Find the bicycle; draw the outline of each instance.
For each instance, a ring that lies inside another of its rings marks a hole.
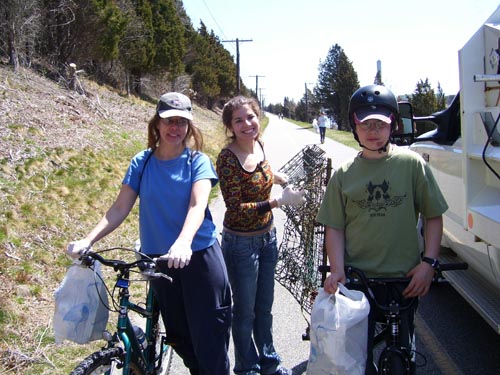
[[[376,322],[374,341],[374,348],[378,347],[381,351],[378,360],[378,369],[377,373],[381,375],[411,375],[411,366],[412,348],[407,348],[402,344],[400,336],[400,321],[402,313],[416,306],[418,298],[409,298],[402,304],[392,298],[387,305],[378,301],[373,290],[374,287],[379,286],[383,288],[392,288],[396,285],[405,286],[410,282],[410,278],[403,277],[399,278],[367,278],[362,270],[349,266],[344,268],[347,279],[346,284],[352,283],[360,285],[366,292],[365,294],[370,302],[371,307],[376,309],[381,312],[385,319]],[[438,264],[435,269],[434,283],[444,280],[442,271],[465,270],[469,267],[467,263],[446,263],[444,264]],[[319,271],[324,273],[329,272],[329,266],[320,266]],[[385,346],[380,346],[385,343]]]
[[[129,288],[131,281],[130,276],[132,272],[142,274],[146,281],[156,278],[163,277],[172,280],[170,277],[158,271],[157,264],[145,255],[133,249],[115,247],[97,252],[89,251],[81,257],[82,264],[91,267],[97,261],[104,265],[112,268],[118,274],[112,293],[108,292],[114,307],[113,311],[118,313],[116,332],[112,334],[106,330],[103,334],[103,338],[107,341],[107,345],[100,350],[88,356],[72,371],[70,375],[110,374],[135,375],[165,375],[169,373],[172,357],[172,347],[173,343],[168,340],[163,326],[159,307],[153,295],[152,288],[147,285],[147,296],[144,308],[130,300]],[[130,251],[140,255],[141,259],[128,263],[122,260],[106,259],[98,253],[119,250]],[[129,311],[134,311],[145,319],[145,332],[133,324],[129,316]],[[114,296],[118,289],[118,297]],[[144,332],[145,338],[141,337]]]

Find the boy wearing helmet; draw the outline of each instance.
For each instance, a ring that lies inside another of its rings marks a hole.
[[[410,277],[410,283],[398,289],[398,298],[421,297],[429,291],[439,253],[442,231],[442,215],[448,207],[428,165],[418,154],[390,143],[391,133],[395,130],[399,113],[397,101],[393,93],[383,86],[371,85],[360,88],[352,95],[349,105],[349,119],[355,138],[363,149],[356,157],[336,170],[328,184],[317,218],[318,222],[325,224],[325,244],[331,271],[324,284],[325,291],[335,293],[338,282],[346,283],[345,266],[352,266],[363,270],[367,277]],[[415,309],[403,311],[400,334],[405,347],[414,349],[414,323]],[[376,374],[372,353],[374,329],[377,311],[373,308],[370,312],[368,334],[368,356],[366,374]],[[419,248],[416,226],[419,214],[425,218],[425,247],[422,258]],[[374,290],[377,298],[388,295],[386,290]],[[412,374],[415,370],[414,357],[412,359]],[[354,289],[360,287],[351,283],[350,287]]]

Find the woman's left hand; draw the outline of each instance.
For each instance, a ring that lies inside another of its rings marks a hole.
[[[185,239],[180,239],[178,238],[171,247],[168,253],[159,257],[168,261],[168,268],[182,268],[189,265],[190,260],[192,255],[191,242]]]

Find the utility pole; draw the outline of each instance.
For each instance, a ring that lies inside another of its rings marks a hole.
[[[254,76],[249,76],[251,77],[255,77],[256,79],[255,94],[258,100],[260,101],[259,99],[258,82],[258,78],[261,77],[266,77],[261,75],[256,75]]]
[[[309,123],[309,117],[308,100],[308,91],[307,84],[308,84],[306,81],[305,86],[305,98],[306,116],[306,122]],[[309,84],[311,84],[310,82]]]
[[[259,88],[259,95],[260,99],[259,103],[262,110],[263,110],[264,104],[265,104],[264,102],[264,98],[262,94],[262,90],[265,88]]]
[[[237,90],[237,94],[239,95],[241,91],[240,90],[240,63],[239,44],[241,42],[250,42],[254,41],[250,39],[245,40],[241,40],[237,38],[235,40],[231,40],[221,41],[224,42],[235,42],[236,44],[236,60],[237,58],[236,65],[236,72]]]

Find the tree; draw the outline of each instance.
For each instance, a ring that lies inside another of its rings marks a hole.
[[[130,3],[126,11],[128,21],[124,36],[120,44],[120,60],[128,73],[127,92],[129,92],[131,88],[134,93],[141,94],[141,81],[143,74],[150,71],[152,67],[155,52],[152,10],[149,1],[139,0],[140,1]]]
[[[295,113],[297,105],[296,104],[292,99],[287,98],[289,97],[285,97],[283,103],[283,116],[289,118],[294,119],[296,118]]]
[[[211,108],[216,102],[218,98],[229,98],[235,94],[236,80],[236,66],[231,55],[224,48],[218,37],[214,33],[213,31],[209,32],[202,21],[197,34],[193,34],[190,43],[191,47],[188,56],[186,70],[192,77],[192,84],[193,88],[197,93],[197,99]]]
[[[9,64],[13,66],[15,70],[21,65],[30,65],[32,55],[35,51],[41,28],[41,10],[38,0],[27,0],[23,1],[15,0],[2,0],[0,3],[0,54],[8,55]]]
[[[440,84],[440,82],[438,82],[437,95],[437,108],[438,110],[445,109],[447,103],[446,96]]]
[[[317,105],[321,106],[335,121],[338,125],[340,130],[350,129],[348,118],[348,106],[350,98],[354,92],[359,88],[359,83],[357,75],[350,61],[340,46],[336,44],[330,49],[325,61],[320,63],[319,70],[318,83],[315,89],[315,95],[318,101]]]
[[[234,95],[236,84],[236,66],[233,58],[213,31],[209,33],[203,25],[199,33],[194,29],[180,0],[0,0],[0,57],[7,59],[16,68],[20,65],[29,65],[33,62],[50,77],[58,80],[68,72],[68,65],[72,63],[100,82],[110,84],[115,87],[125,87],[128,93],[143,94],[156,94],[155,91],[182,86],[182,91],[191,85],[203,103],[210,107]],[[241,93],[247,96],[249,91],[244,85],[240,85]],[[144,86],[146,76],[152,80],[145,91]]]
[[[416,84],[416,88],[414,93],[408,98],[413,107],[413,111],[415,116],[427,116],[433,113],[443,109],[446,107],[445,102],[445,96],[439,84],[438,93],[441,97],[441,99],[436,95],[429,82],[427,77],[425,81],[421,80]]]
[[[91,0],[91,4],[94,12],[94,19],[92,31],[96,41],[95,49],[96,59],[99,61],[111,61],[117,59],[119,56],[119,44],[125,33],[125,29],[127,25],[127,18],[117,6],[111,2],[104,0]]]
[[[415,91],[409,98],[409,101],[413,107],[414,116],[418,117],[427,116],[443,109],[446,107],[446,98],[440,85],[438,83],[438,95],[436,95],[427,78],[426,77],[425,81],[421,80],[417,83]],[[417,123],[417,134],[422,134],[435,128],[435,125],[429,122],[422,121]]]
[[[155,51],[153,63],[154,69],[167,70],[172,78],[177,77],[180,73],[184,72],[183,58],[186,51],[186,42],[184,38],[184,26],[177,13],[174,3],[170,0],[156,0],[151,2],[151,7],[154,21],[153,26]]]
[[[308,89],[306,84],[306,90],[303,97],[297,104],[295,112],[296,119],[300,121],[309,122],[312,117],[314,117],[314,113],[318,111],[318,109],[315,109],[315,104],[317,101],[314,95],[311,90]]]

